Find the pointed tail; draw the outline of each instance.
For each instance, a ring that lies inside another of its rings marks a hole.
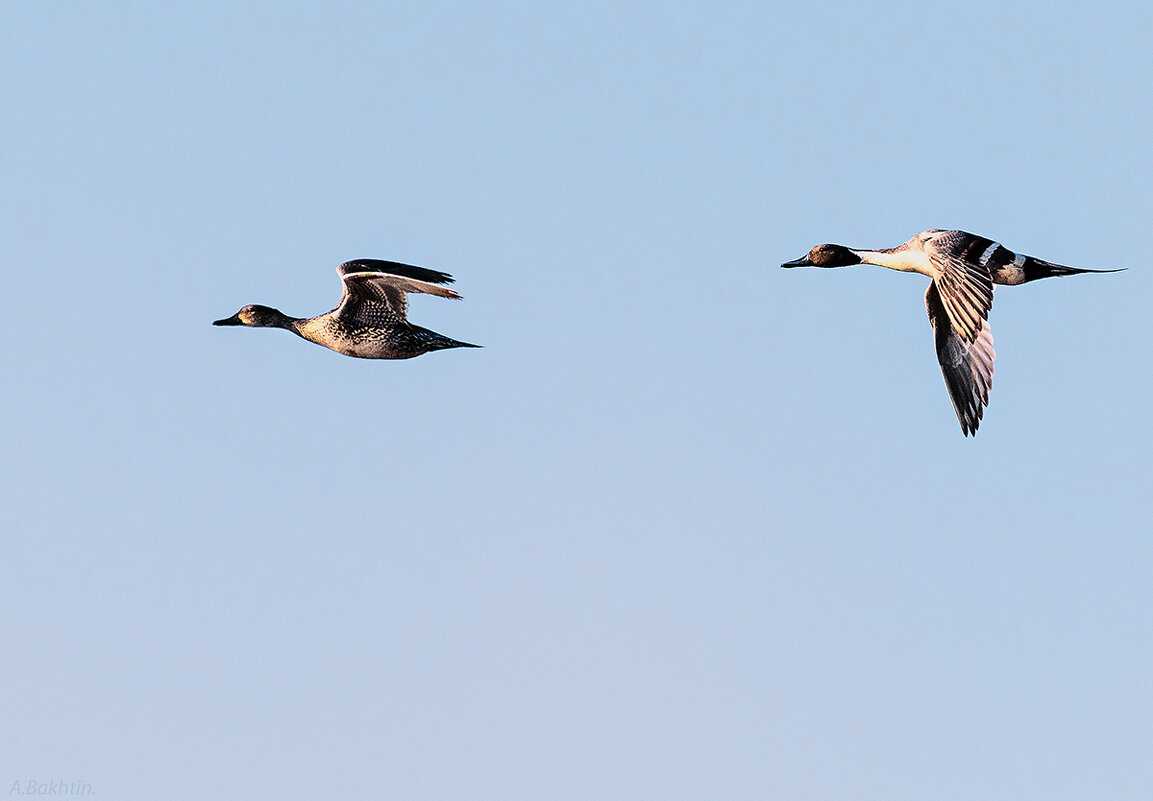
[[[1087,273],[1103,274],[1123,271],[1128,268],[1102,269],[1096,269],[1074,268],[1046,261],[1032,257],[1026,257],[1023,267],[1026,282],[1051,277],[1056,277]]]

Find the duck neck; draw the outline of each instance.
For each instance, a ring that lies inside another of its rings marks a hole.
[[[882,250],[851,250],[860,258],[861,262],[904,272],[915,272],[931,277],[936,277],[937,273],[924,252],[907,249],[886,249]]]

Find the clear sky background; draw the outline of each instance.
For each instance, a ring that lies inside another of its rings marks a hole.
[[[1144,799],[1153,797],[1153,538],[1149,233],[1153,212],[1153,11],[1148,3],[216,3],[8,3],[0,5],[0,240],[3,312],[0,793],[31,781],[87,782],[100,799],[661,799]],[[817,242],[889,247],[926,228],[963,228],[1060,264],[1130,270],[997,289],[991,320],[999,358],[991,403],[976,439],[963,438],[935,360],[921,277],[876,269],[780,270]],[[404,261],[455,274],[464,302],[414,297],[413,321],[484,347],[393,362],[346,359],[280,331],[213,328],[248,302],[307,317],[331,309],[340,295],[336,264],[363,256]]]

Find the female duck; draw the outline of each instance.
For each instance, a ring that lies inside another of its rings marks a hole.
[[[987,317],[992,306],[993,284],[1014,285],[1049,277],[1119,271],[1071,268],[1012,252],[992,240],[962,231],[927,230],[898,247],[878,250],[857,250],[834,244],[817,245],[804,257],[782,264],[786,268],[810,266],[831,268],[863,263],[926,275],[932,280],[925,297],[929,319],[934,330],[937,354],[951,400],[965,435],[976,434],[991,387],[995,353]]]
[[[372,259],[361,259],[342,264],[337,269],[343,283],[343,292],[339,305],[328,313],[312,318],[292,318],[275,309],[259,305],[248,305],[231,317],[215,321],[213,325],[241,325],[253,327],[277,327],[287,329],[312,342],[352,357],[380,359],[407,359],[434,350],[462,347],[481,347],[452,339],[407,322],[407,293],[420,292],[459,300],[461,295],[441,285],[454,281],[449,274],[399,263]]]

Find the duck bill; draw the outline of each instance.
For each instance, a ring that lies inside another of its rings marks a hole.
[[[800,258],[780,264],[782,268],[790,268],[814,266],[812,262],[809,260],[807,255]]]
[[[243,325],[239,317],[239,312],[231,317],[219,320],[213,322],[213,325],[220,326],[238,326]]]

